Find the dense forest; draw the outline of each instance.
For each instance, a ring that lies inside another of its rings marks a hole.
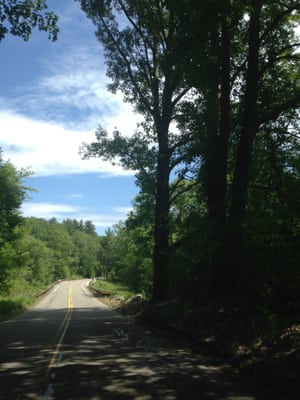
[[[48,221],[37,218],[23,218],[20,213],[20,208],[28,193],[31,189],[23,185],[29,174],[27,170],[18,171],[9,161],[4,161],[1,155],[0,162],[0,184],[1,188],[0,203],[0,297],[28,296],[46,287],[53,282],[60,279],[82,277],[90,278],[105,273],[102,266],[102,260],[106,259],[104,252],[105,245],[102,247],[102,239],[97,235],[95,227],[91,221],[79,221],[67,219],[60,223],[54,218]]]
[[[104,127],[98,127],[95,142],[84,144],[80,150],[82,158],[99,157],[135,171],[139,194],[133,201],[134,208],[126,220],[111,228],[100,238],[91,222],[68,220],[61,222],[19,217],[19,210],[28,190],[22,183],[28,172],[19,170],[1,158],[0,171],[0,294],[26,286],[42,286],[60,278],[103,276],[120,279],[155,302],[175,300],[183,304],[223,303],[234,300],[274,310],[299,310],[300,270],[300,144],[299,137],[300,75],[299,0],[267,0],[197,2],[192,0],[162,1],[125,0],[105,1],[80,0],[82,9],[95,25],[97,38],[105,50],[108,77],[112,78],[108,89],[114,92],[121,91],[125,98],[144,118],[131,137],[126,137],[118,130],[109,133]]]

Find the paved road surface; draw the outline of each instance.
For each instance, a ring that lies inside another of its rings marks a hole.
[[[37,399],[46,400],[161,400],[187,400],[191,399],[228,400],[251,400],[282,399],[267,389],[229,376],[207,359],[181,343],[150,332],[134,324],[128,319],[110,310],[91,294],[87,288],[87,280],[60,282],[32,309],[0,325],[0,399],[11,400]]]

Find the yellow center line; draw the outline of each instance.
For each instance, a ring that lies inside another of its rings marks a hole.
[[[65,335],[71,319],[71,316],[73,308],[72,292],[72,288],[70,285],[68,295],[68,309],[65,317],[59,329],[59,333],[61,330],[61,334],[59,339],[56,345],[55,350],[48,366],[48,370],[50,370],[54,365],[58,356]]]
[[[72,309],[73,307],[72,292],[72,288],[70,285],[69,289],[68,300],[68,310]]]

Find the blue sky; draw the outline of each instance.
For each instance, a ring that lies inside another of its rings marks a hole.
[[[124,134],[129,135],[133,133],[139,117],[133,113],[131,107],[122,101],[122,94],[112,95],[106,88],[108,80],[104,73],[106,68],[100,43],[96,40],[94,27],[81,10],[79,3],[72,0],[48,0],[49,9],[58,14],[60,31],[57,42],[49,42],[46,33],[35,30],[29,42],[24,42],[19,38],[8,36],[0,43],[0,146],[4,153],[4,159],[9,159],[17,168],[30,167],[34,174],[26,183],[37,190],[23,204],[22,211],[24,216],[34,216],[48,219],[54,217],[61,221],[66,218],[92,220],[99,234],[103,234],[107,228],[124,219],[131,208],[131,203],[138,191],[134,183],[133,173],[97,159],[82,160],[78,152],[80,144],[84,142],[89,143],[95,139],[94,132],[100,124],[110,132],[116,127]]]

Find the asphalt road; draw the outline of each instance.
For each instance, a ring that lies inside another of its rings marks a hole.
[[[35,399],[50,400],[80,399],[85,400],[187,400],[191,399],[228,400],[249,400],[284,399],[262,386],[226,372],[219,366],[184,343],[171,337],[152,332],[136,324],[108,308],[92,295],[87,288],[87,280],[60,282],[32,309],[10,320],[0,324],[0,399],[11,400]]]

